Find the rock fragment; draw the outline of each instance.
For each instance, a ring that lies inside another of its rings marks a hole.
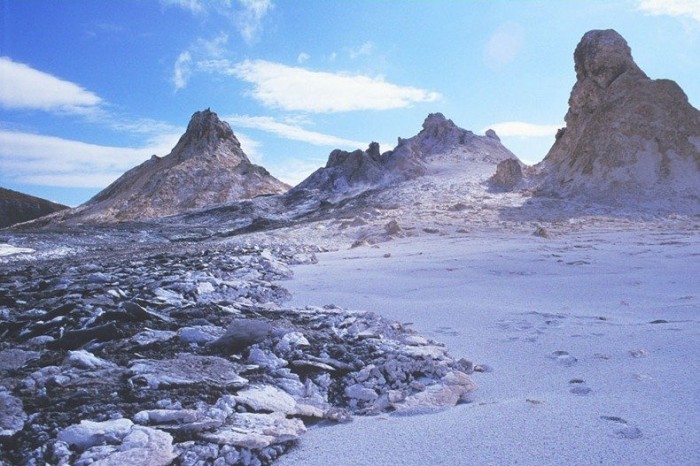
[[[11,436],[23,429],[27,416],[23,409],[23,404],[21,400],[15,397],[0,387],[0,438]]]

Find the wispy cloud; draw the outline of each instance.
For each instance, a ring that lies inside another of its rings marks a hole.
[[[297,58],[297,62],[300,64],[302,64],[307,61],[311,58],[309,54],[304,52],[300,52]]]
[[[61,187],[103,188],[120,176],[127,170],[144,161],[152,154],[164,155],[168,153],[178,140],[180,134],[164,134],[150,140],[141,148],[104,146],[50,136],[21,132],[0,130],[0,170],[4,176],[16,182],[37,185]]]
[[[503,68],[514,61],[517,57],[522,49],[525,41],[525,29],[520,25],[514,22],[508,22],[503,24],[491,34],[484,48],[484,60],[487,66],[492,69],[498,70]]]
[[[263,30],[264,19],[274,7],[272,0],[239,0],[235,2],[231,0],[161,0],[161,4],[165,7],[176,7],[187,11],[200,18],[204,21],[212,14],[222,17],[229,21],[231,25],[235,27],[245,42],[250,45],[258,40]]]
[[[192,67],[192,57],[190,51],[185,51],[180,53],[173,67],[173,75],[172,80],[176,90],[182,89],[187,85],[192,72],[191,65]]]
[[[207,8],[207,2],[200,0],[160,0],[161,5],[168,7],[175,7],[183,9],[188,11],[194,14],[200,14],[205,12]]]
[[[0,106],[11,109],[29,109],[76,114],[85,114],[95,110],[103,101],[99,96],[75,83],[63,79],[14,61],[8,57],[0,57]]]
[[[373,42],[368,41],[357,47],[352,47],[347,49],[350,58],[354,60],[360,57],[367,56],[371,55],[375,50],[375,46]]]
[[[369,142],[361,142],[335,136],[307,130],[297,125],[281,122],[271,117],[261,116],[233,115],[223,118],[227,121],[234,127],[239,127],[255,129],[274,134],[282,138],[308,143],[313,145],[354,149],[365,147]]]
[[[238,14],[237,25],[239,31],[246,43],[251,44],[257,41],[262,30],[263,22],[264,17],[272,10],[273,4],[271,0],[239,0],[243,8]]]
[[[485,131],[492,128],[499,136],[510,137],[554,137],[558,129],[564,126],[564,124],[556,125],[545,125],[514,121],[504,122],[496,123],[482,130]]]
[[[291,111],[300,111],[316,113],[326,113],[362,110],[384,110],[408,107],[416,103],[432,102],[441,98],[439,93],[418,88],[401,86],[386,82],[380,77],[314,71],[299,67],[295,67],[263,60],[246,60],[231,67],[225,67],[217,71],[232,75],[253,85],[250,95],[267,107]]]
[[[665,15],[669,16],[690,18],[700,22],[700,1],[696,0],[640,0],[638,3],[638,9],[650,15]]]
[[[215,62],[221,59],[226,53],[226,47],[229,38],[227,34],[222,32],[218,34],[210,39],[199,38],[192,43],[187,49],[179,54],[173,66],[173,70],[172,81],[177,91],[186,87],[193,73],[195,67],[200,67],[210,62]],[[223,62],[228,63],[228,61]]]

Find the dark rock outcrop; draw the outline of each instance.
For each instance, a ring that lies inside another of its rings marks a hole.
[[[146,220],[180,213],[199,208],[258,196],[285,192],[289,187],[269,174],[263,167],[251,163],[229,125],[219,119],[215,113],[207,109],[193,115],[186,131],[170,154],[162,158],[156,156],[127,172],[85,204],[70,213],[73,219],[92,222],[111,222],[129,220]]]
[[[67,206],[55,203],[39,198],[8,189],[0,188],[0,228],[4,228],[15,224],[32,220],[68,208]]]
[[[566,196],[581,195],[598,200],[611,201],[630,199],[671,199],[700,197],[700,112],[689,104],[687,97],[675,82],[668,80],[651,80],[634,62],[627,41],[613,30],[593,30],[585,34],[576,48],[574,55],[577,79],[570,96],[565,129],[560,131],[553,146],[539,167],[544,175],[540,191]]]

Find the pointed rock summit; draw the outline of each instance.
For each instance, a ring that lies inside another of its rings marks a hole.
[[[574,55],[577,80],[571,92],[565,128],[559,131],[556,141],[541,164],[544,181],[540,187],[542,191],[566,196],[581,195],[597,200],[610,201],[688,198],[697,200],[700,196],[700,112],[689,104],[687,96],[675,82],[668,80],[651,80],[634,62],[630,48],[624,38],[613,30],[594,30],[586,33],[576,48]]]
[[[215,113],[208,109],[194,113],[185,132],[169,155],[161,158],[156,156],[127,172],[85,204],[71,213],[86,221],[107,222],[129,220],[143,220],[176,214],[202,207],[265,195],[285,192],[289,187],[269,174],[263,167],[252,164],[241,148],[240,143],[227,123],[220,120]]]
[[[497,135],[491,130],[484,136],[478,136],[470,131],[461,128],[441,113],[434,113],[427,116],[422,125],[422,129],[416,136],[407,139],[399,138],[397,147],[380,155],[379,144],[372,142],[366,151],[359,150],[348,152],[337,149],[331,153],[325,167],[319,169],[291,191],[296,192],[302,190],[318,191],[322,195],[352,195],[368,189],[385,187],[391,184],[412,179],[433,172],[436,165],[445,158],[461,162],[486,162],[495,164],[502,160],[516,157],[502,145]]]

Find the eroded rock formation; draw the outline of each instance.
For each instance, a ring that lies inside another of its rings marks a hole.
[[[574,55],[577,79],[570,96],[565,129],[560,131],[554,144],[540,166],[545,176],[540,190],[559,195],[582,195],[599,200],[610,201],[630,199],[688,198],[693,199],[700,197],[700,112],[689,104],[687,97],[675,82],[663,79],[655,80],[649,78],[634,62],[628,42],[614,30],[593,30],[585,34],[576,48]]]

